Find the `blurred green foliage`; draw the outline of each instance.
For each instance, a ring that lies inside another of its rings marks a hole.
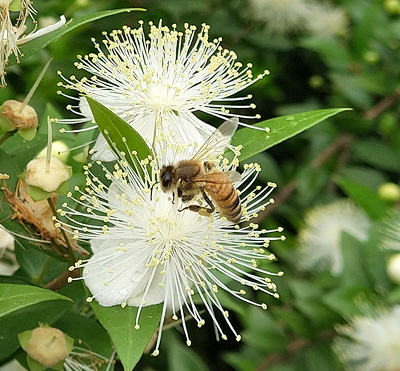
[[[190,348],[184,345],[184,337],[174,330],[166,331],[159,356],[155,358],[145,354],[135,370],[202,370],[239,371],[342,370],[343,366],[331,348],[336,335],[334,327],[360,312],[359,302],[367,302],[375,306],[389,307],[400,302],[400,290],[386,275],[386,262],[391,252],[380,249],[380,232],[389,210],[399,206],[378,196],[378,189],[387,182],[400,183],[400,128],[398,124],[400,89],[400,12],[387,1],[373,0],[336,0],[331,3],[344,11],[349,23],[344,33],[330,37],[315,35],[305,30],[280,34],[268,32],[268,25],[252,16],[250,2],[242,0],[165,1],[80,0],[72,1],[47,0],[34,2],[40,26],[42,17],[58,17],[63,13],[68,19],[103,10],[131,7],[145,7],[148,12],[121,14],[80,27],[19,64],[8,68],[6,89],[0,90],[1,100],[10,99],[22,100],[50,55],[55,59],[31,102],[42,118],[48,102],[64,117],[71,115],[65,108],[69,101],[57,93],[58,69],[66,76],[80,74],[73,65],[77,54],[84,55],[94,51],[91,37],[101,40],[101,32],[120,28],[125,24],[136,27],[138,19],[181,25],[186,22],[200,26],[204,22],[211,25],[211,37],[223,37],[223,46],[236,52],[241,63],[251,62],[256,75],[267,69],[272,73],[248,89],[263,120],[281,115],[326,108],[351,107],[353,111],[342,113],[313,128],[254,157],[262,166],[261,180],[279,183],[275,194],[276,204],[262,216],[267,217],[262,223],[269,227],[283,226],[287,240],[283,243],[272,243],[270,248],[279,259],[273,268],[286,274],[277,281],[280,299],[265,298],[270,310],[264,312],[239,301],[230,306],[234,323],[242,335],[240,344],[233,339],[217,343],[211,325],[198,329],[193,321],[188,323],[192,344]],[[368,241],[361,242],[346,233],[342,235],[340,246],[343,256],[343,272],[337,277],[326,271],[305,272],[299,265],[298,233],[304,226],[304,216],[309,209],[346,196],[351,199],[372,219]],[[28,280],[36,278],[35,268],[26,264],[18,276]],[[42,256],[33,258],[37,264],[47,264]],[[217,125],[216,119],[207,117],[210,123]]]

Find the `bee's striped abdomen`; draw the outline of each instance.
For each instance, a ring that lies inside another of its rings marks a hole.
[[[220,213],[227,218],[230,222],[236,223],[240,220],[242,213],[242,209],[239,197],[235,188],[226,176],[227,182],[214,184],[206,184],[205,188],[215,203],[220,209]]]

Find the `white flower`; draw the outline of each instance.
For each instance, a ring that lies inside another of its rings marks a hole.
[[[305,28],[305,23],[310,11],[310,5],[304,0],[250,0],[251,17],[256,20],[264,23],[267,31],[273,34],[283,34],[294,31],[299,31]]]
[[[36,12],[32,5],[32,1],[28,0],[1,0],[0,3],[0,87],[6,86],[5,77],[5,68],[8,62],[10,55],[14,54],[17,61],[19,62],[20,50],[19,52],[18,46],[50,32],[64,25],[66,21],[64,16],[61,16],[59,21],[54,24],[24,36],[23,35],[26,30],[26,21],[30,16],[35,24],[36,22],[33,18]],[[13,22],[9,12],[19,12],[15,22]]]
[[[19,267],[15,257],[14,248],[14,239],[0,224],[0,275],[11,276]]]
[[[330,204],[317,207],[310,211],[305,218],[305,225],[299,233],[299,246],[302,254],[300,264],[306,269],[329,269],[332,274],[337,275],[341,273],[343,268],[343,260],[341,248],[341,233],[346,232],[361,241],[366,241],[368,237],[368,233],[370,222],[364,213],[358,209],[349,200],[340,200]]]
[[[63,369],[65,371],[97,371],[102,368],[103,365],[108,364],[104,371],[109,371],[113,365],[113,361],[115,353],[112,354],[110,359],[108,359],[103,356],[88,349],[74,346],[68,357],[65,358]]]
[[[311,34],[318,37],[329,38],[346,34],[348,30],[348,18],[346,12],[343,8],[338,7],[326,2],[316,3],[310,8],[310,12],[306,19],[306,27]]]
[[[396,371],[400,369],[400,335],[399,331],[400,315],[400,306],[396,306],[390,311],[384,312],[373,315],[355,317],[348,326],[340,327],[339,332],[343,335],[337,342],[335,349],[341,359],[351,370],[360,371]]]
[[[202,300],[221,338],[227,338],[215,312],[220,312],[237,340],[241,340],[229,320],[228,313],[220,304],[217,293],[223,290],[240,299],[265,309],[267,304],[257,302],[246,296],[247,289],[253,289],[278,297],[275,285],[268,276],[275,275],[265,270],[266,262],[275,258],[265,250],[271,240],[284,240],[283,236],[265,237],[270,232],[282,232],[281,228],[274,230],[260,229],[249,220],[271,202],[270,194],[276,185],[271,183],[265,188],[253,186],[260,168],[257,164],[246,165],[238,188],[243,208],[242,221],[247,223],[242,226],[232,224],[216,212],[211,216],[202,216],[190,210],[178,211],[186,206],[180,199],[172,200],[170,195],[163,193],[154,183],[160,167],[160,159],[147,158],[142,163],[141,168],[145,175],[145,181],[138,175],[138,171],[130,166],[122,153],[112,173],[98,160],[96,165],[86,166],[87,186],[83,192],[76,187],[77,198],[67,195],[82,207],[78,210],[64,203],[58,213],[70,221],[57,224],[63,228],[71,227],[76,238],[90,240],[93,255],[90,259],[78,262],[72,269],[83,267],[83,277],[93,296],[89,300],[96,299],[101,306],[128,305],[141,307],[163,303],[159,334],[153,355],[157,355],[161,338],[161,329],[167,315],[171,315],[173,320],[181,319],[188,346],[190,341],[185,322],[185,315],[190,313],[200,328],[205,322],[193,299],[195,293]],[[189,147],[174,154],[177,160],[191,157],[193,148]],[[236,168],[233,164],[222,160],[218,165],[222,171]],[[103,184],[95,170],[100,167],[111,185]],[[241,288],[230,288],[228,280],[239,282]],[[90,218],[88,224],[78,222],[78,217]],[[140,328],[140,319],[138,314],[135,328]]]
[[[68,80],[60,74],[66,83],[59,82],[59,86],[77,91],[94,99],[110,109],[134,128],[152,147],[155,136],[162,130],[175,143],[201,142],[210,135],[214,128],[196,117],[193,112],[199,111],[222,118],[235,116],[243,118],[259,118],[259,115],[247,116],[230,113],[230,108],[255,108],[254,104],[234,105],[233,103],[251,98],[251,96],[230,98],[235,94],[249,86],[269,72],[265,72],[257,78],[253,78],[250,64],[243,68],[234,52],[223,49],[220,45],[221,39],[209,40],[209,26],[204,24],[196,35],[196,26],[185,24],[183,31],[178,31],[175,24],[171,29],[161,24],[157,27],[150,21],[150,33],[146,39],[142,22],[137,30],[126,26],[109,34],[104,32],[103,47],[93,39],[97,52],[84,56],[78,56],[79,61],[75,63],[76,67],[93,75],[79,79],[72,75]],[[66,108],[82,117],[74,119],[58,121],[66,123],[83,123],[93,118],[85,99],[73,98],[59,91],[58,93],[73,99],[78,103],[74,106],[70,105]],[[108,161],[115,159],[101,134],[94,148],[97,152],[93,158]],[[155,144],[156,154],[158,149]]]
[[[381,240],[383,249],[400,250],[400,214],[397,210],[393,210],[390,214],[385,226],[382,231],[383,236]]]

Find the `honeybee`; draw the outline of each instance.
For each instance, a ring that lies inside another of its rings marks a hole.
[[[201,147],[192,159],[180,161],[174,165],[163,165],[160,171],[160,184],[162,191],[166,193],[171,191],[184,202],[191,201],[196,195],[201,195],[208,207],[197,205],[190,205],[178,211],[189,210],[197,212],[201,215],[212,214],[215,210],[214,204],[218,206],[220,210],[220,214],[225,217],[231,222],[236,223],[240,220],[242,213],[241,203],[235,188],[232,183],[241,180],[241,175],[235,171],[222,171],[216,168],[215,163],[218,156],[223,153],[225,149],[230,143],[232,137],[238,126],[238,119],[236,118],[224,122],[207,140]]]

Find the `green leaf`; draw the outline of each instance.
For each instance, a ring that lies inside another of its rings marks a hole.
[[[118,9],[98,12],[93,14],[86,15],[70,20],[65,26],[58,29],[53,32],[44,35],[24,44],[20,46],[20,50],[25,59],[51,43],[55,41],[62,36],[68,33],[78,27],[96,20],[109,16],[125,12],[138,11],[145,11],[145,9],[139,8],[125,8],[121,9]],[[16,63],[15,57],[11,55],[10,60],[8,65],[10,66]]]
[[[75,346],[80,347],[84,344],[83,348],[87,349],[108,359],[110,359],[113,352],[113,348],[111,340],[108,334],[95,318],[89,318],[84,315],[80,315],[71,311],[67,311],[62,317],[52,324],[52,327],[58,328],[66,334],[75,339]],[[99,364],[96,369],[100,370],[106,370],[107,364],[103,363],[101,368]]]
[[[344,111],[351,110],[348,108],[340,108],[338,109],[329,109],[312,111],[274,118],[254,125],[255,127],[264,128],[270,128],[269,132],[262,130],[257,130],[250,128],[245,128],[237,131],[232,139],[232,146],[243,145],[239,159],[241,161],[248,159],[248,158],[290,138],[306,130],[332,116]]]
[[[310,338],[313,333],[313,326],[310,325],[310,321],[299,313],[293,310],[275,310],[274,313],[278,321],[285,323],[293,332],[304,338]]]
[[[369,139],[369,140],[358,141],[354,143],[352,151],[356,158],[363,161],[371,166],[376,169],[381,169],[391,171],[400,172],[400,155],[397,151],[383,143],[377,140],[373,140]]]
[[[367,274],[364,257],[366,249],[364,244],[350,234],[349,234],[344,231],[341,234],[341,251],[343,259],[342,286],[345,287],[352,287],[354,286],[363,287],[367,289],[371,287]]]
[[[303,314],[307,317],[312,326],[309,325],[309,332],[313,328],[317,328],[320,332],[323,328],[328,327],[338,319],[337,317],[321,300],[323,296],[324,292],[314,283],[296,278],[288,282],[295,297],[293,301],[295,307]],[[301,323],[297,324],[300,326]]]
[[[93,310],[100,322],[107,331],[112,339],[119,357],[123,365],[125,371],[131,371],[140,359],[146,346],[159,325],[162,306],[162,304],[142,308],[139,321],[140,329],[135,329],[136,319],[138,308],[128,306],[124,308],[119,306],[109,307],[103,307],[94,301],[90,303]]]
[[[253,349],[264,353],[267,352],[281,352],[285,348],[288,341],[286,334],[280,327],[279,321],[278,323],[270,311],[264,311],[257,307],[250,306],[246,318],[245,330],[243,332],[242,337],[245,344]],[[273,309],[274,311],[282,309]]]
[[[164,343],[166,344],[168,353],[168,360],[169,370],[178,371],[208,371],[209,369],[203,359],[193,350],[189,346],[183,345],[181,340],[171,331],[167,331],[162,335],[165,336]]]
[[[27,285],[5,284],[0,284],[0,360],[5,359],[18,349],[19,345],[17,334],[23,331],[37,327],[39,322],[52,323],[58,318],[72,305],[72,301],[68,298],[54,292],[37,287]]]
[[[26,140],[29,141],[33,140],[36,135],[37,131],[37,128],[29,128],[25,129],[19,129],[18,132],[21,137]]]
[[[357,303],[358,300],[368,298],[368,293],[363,287],[355,286],[351,287],[341,287],[336,290],[331,292],[324,295],[322,299],[325,304],[342,316],[347,317],[354,316],[360,314],[360,309]]]
[[[335,181],[350,198],[354,201],[373,219],[378,219],[387,215],[387,210],[388,206],[380,199],[376,192],[373,191],[368,188],[353,181],[342,177],[336,177]]]
[[[113,151],[115,152],[114,145],[118,150],[126,153],[126,159],[133,168],[137,168],[143,177],[143,172],[135,156],[130,156],[127,152],[132,153],[134,150],[137,154],[137,158],[141,160],[146,159],[151,153],[149,148],[144,140],[132,127],[106,107],[87,96],[87,99],[93,115],[98,126]]]

